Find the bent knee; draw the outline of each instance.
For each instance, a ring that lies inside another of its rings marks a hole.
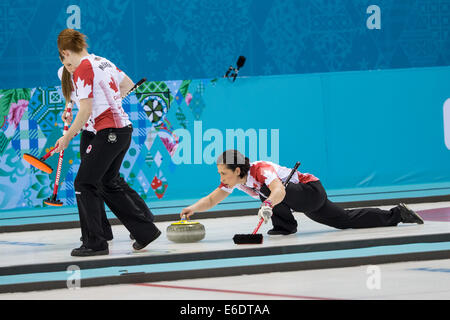
[[[90,189],[95,188],[98,186],[99,182],[98,180],[90,178],[84,178],[77,176],[74,181],[74,186],[75,190],[79,191],[85,189]]]

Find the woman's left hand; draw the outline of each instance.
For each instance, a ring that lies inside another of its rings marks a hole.
[[[70,138],[69,140],[67,136],[62,136],[62,137],[58,139],[55,145],[56,147],[55,152],[58,153],[59,153],[65,150],[68,146],[70,142]]]
[[[273,213],[272,211],[272,207],[268,204],[264,203],[263,204],[259,210],[258,212],[258,216],[259,218],[264,220],[264,223],[266,223],[270,220]]]

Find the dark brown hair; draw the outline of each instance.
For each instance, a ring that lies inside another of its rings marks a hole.
[[[228,169],[230,169],[234,172],[238,167],[240,168],[240,172],[239,177],[242,178],[249,172],[250,168],[250,160],[238,151],[233,149],[229,149],[224,152],[219,156],[217,160],[217,164],[224,164],[226,165]]]
[[[84,49],[88,47],[86,40],[87,38],[85,35],[76,30],[72,29],[63,29],[58,36],[57,43],[58,49],[60,53],[64,50],[70,50],[74,52],[79,53]]]
[[[67,103],[71,101],[71,94],[73,90],[72,80],[70,72],[64,67],[63,66],[63,70],[61,79],[62,91],[65,99]],[[64,61],[64,57],[63,57],[60,52],[60,58],[62,62]]]
[[[63,70],[61,82],[62,86],[62,91],[66,102],[70,102],[71,100],[71,94],[73,90],[71,75],[64,66]]]

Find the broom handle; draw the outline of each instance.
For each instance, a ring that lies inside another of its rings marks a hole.
[[[286,186],[290,180],[293,175],[300,165],[300,162],[296,162],[295,166],[294,167],[291,171],[285,182],[283,184],[286,188]]]
[[[295,166],[294,167],[291,171],[285,182],[284,181],[283,185],[285,188],[286,186],[292,177],[293,175],[300,165],[300,162],[296,162]],[[253,232],[252,234],[256,234],[264,221],[264,220],[265,219],[261,218],[257,226]]]
[[[49,152],[43,156],[42,156],[40,160],[44,161],[54,154],[54,150],[56,149],[56,146],[52,147],[54,148],[51,148]]]
[[[254,230],[252,234],[254,234],[252,235],[256,234],[264,221],[264,220],[265,219],[261,218],[257,226]]]
[[[296,162],[295,166],[294,167],[291,171],[289,175],[283,184],[284,187],[286,187],[288,183],[289,182],[293,175],[300,165],[300,162]],[[261,195],[264,197],[267,199],[268,198],[264,196],[266,195]]]
[[[55,181],[54,186],[53,195],[56,196],[58,191],[60,176],[62,167],[64,152],[64,150],[60,152],[58,161],[57,170],[55,177]],[[67,132],[69,127],[69,123],[66,121],[67,122],[64,122],[63,134],[64,136]],[[70,102],[67,108],[67,112],[69,115],[72,111],[72,102]]]
[[[142,79],[135,84],[124,97],[128,96],[131,93],[135,90],[146,81],[146,78],[144,78]]]
[[[56,146],[55,146],[51,148],[48,153],[43,156],[42,156],[40,160],[44,161],[54,154],[54,150],[56,149]],[[72,102],[70,102],[66,110],[67,113],[71,113],[72,107]],[[63,136],[68,129],[68,123],[66,122],[64,123]]]

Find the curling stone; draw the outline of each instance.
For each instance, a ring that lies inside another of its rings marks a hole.
[[[204,226],[200,223],[195,221],[182,220],[175,222],[168,226],[166,231],[167,235],[167,238],[171,241],[178,243],[185,243],[196,242],[202,240],[205,236],[205,230]]]

